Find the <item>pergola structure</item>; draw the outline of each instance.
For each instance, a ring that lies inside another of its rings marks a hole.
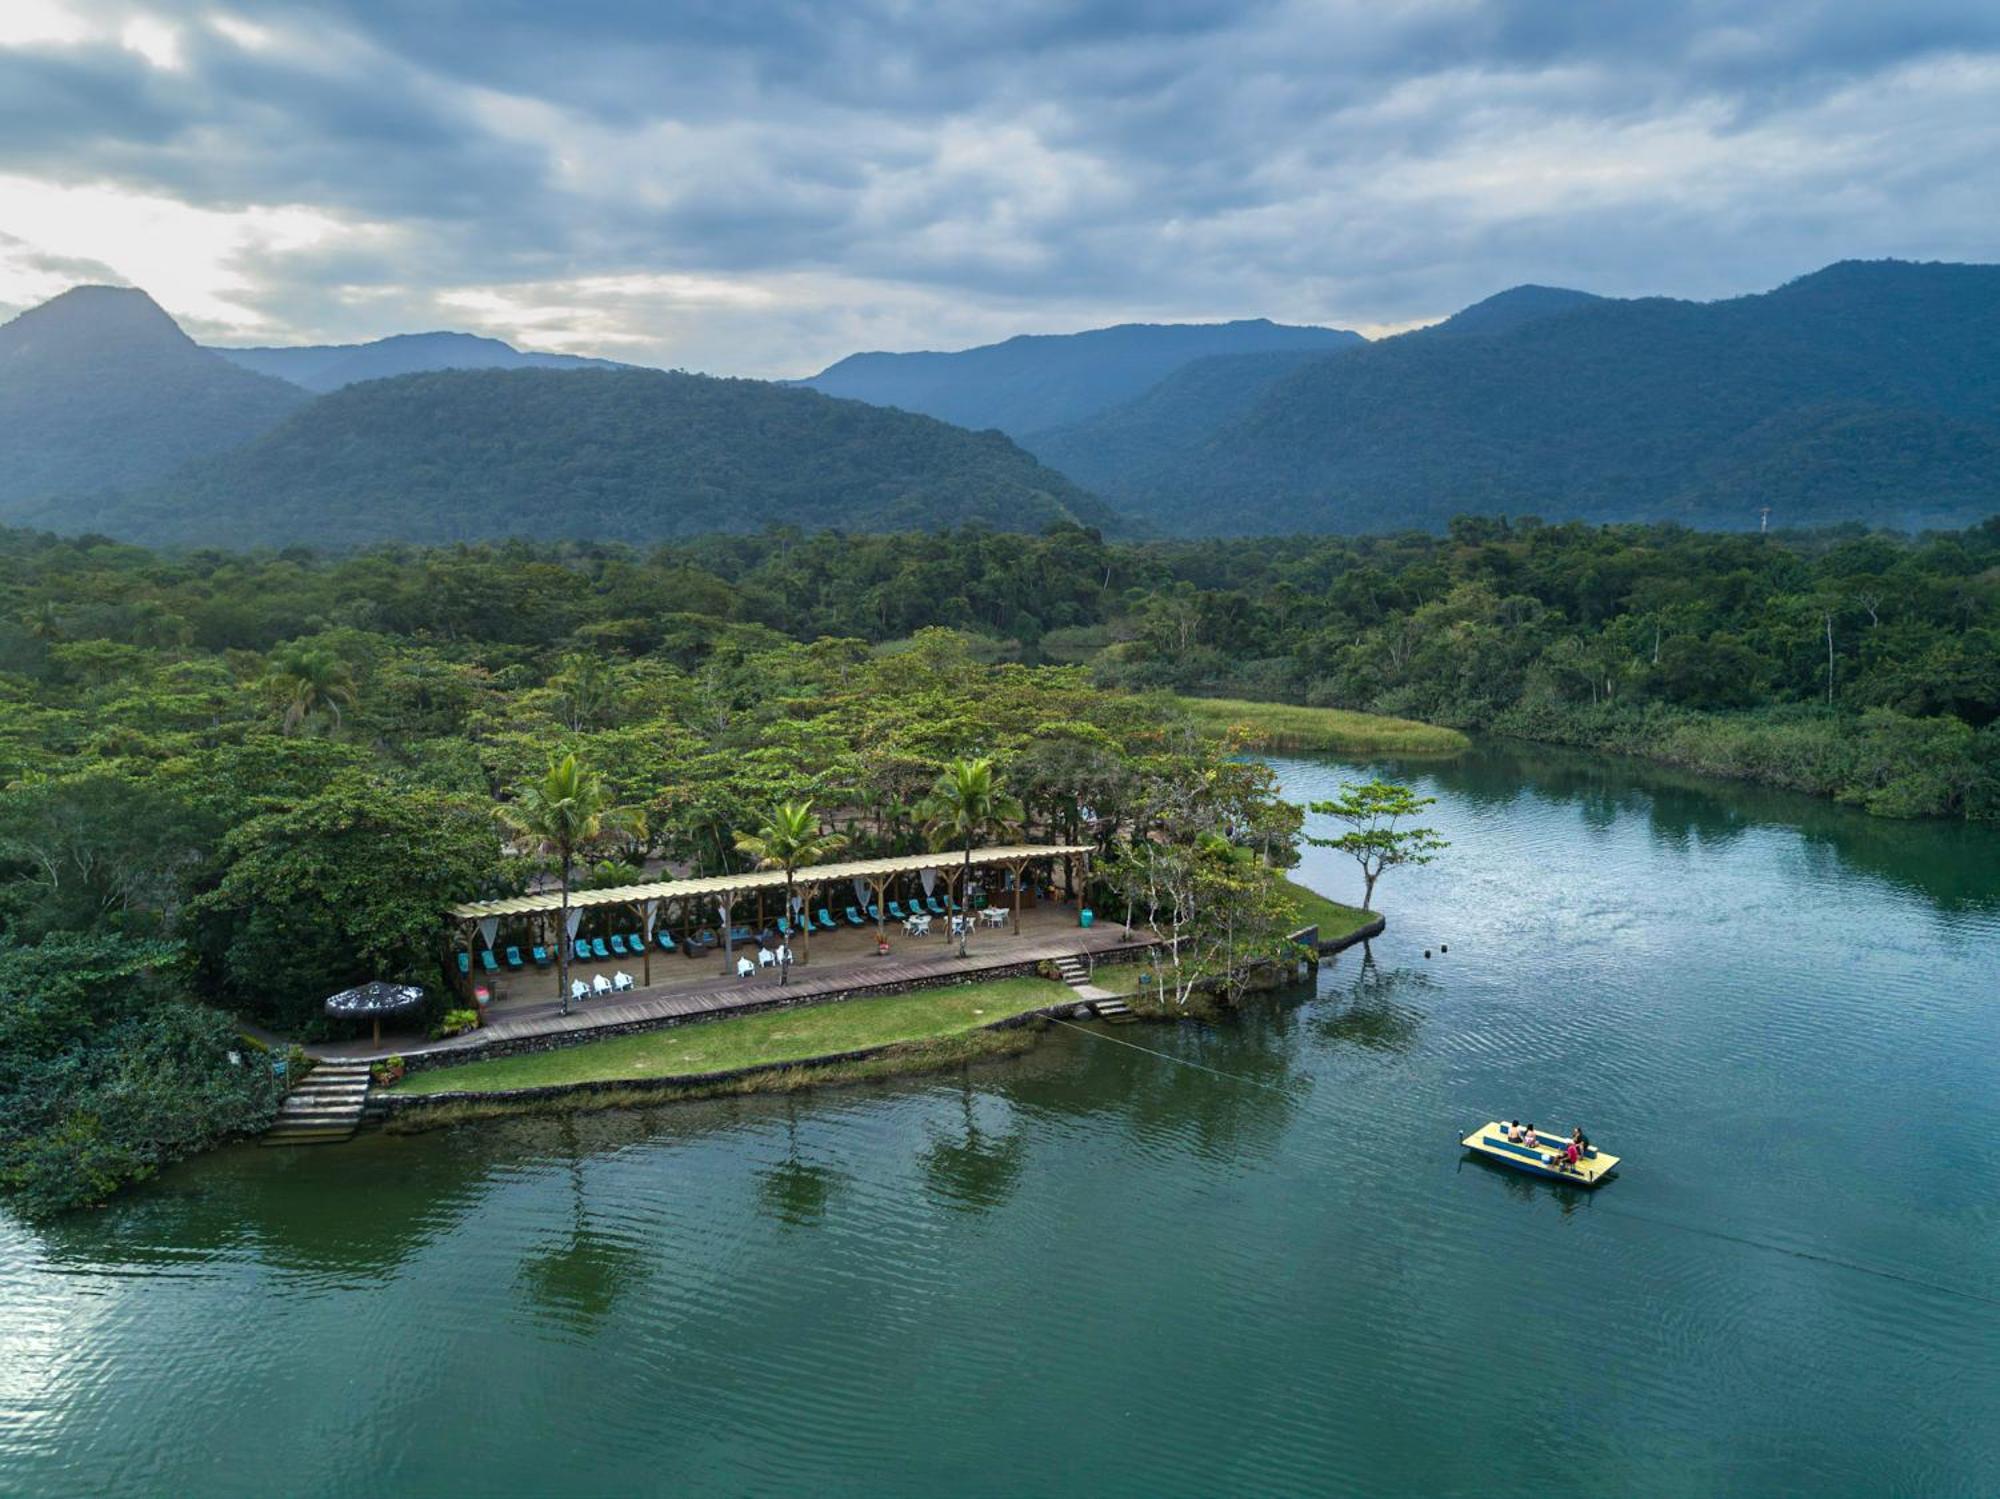
[[[571,931],[555,933],[563,903],[560,890],[453,905],[447,913],[454,925],[454,946],[463,951],[470,970],[475,942],[483,937],[489,949],[496,944],[502,922],[526,920],[544,932],[547,945],[574,940],[576,924],[584,912],[605,908],[629,911],[643,931],[643,983],[650,985],[655,933],[662,917],[678,906],[684,925],[692,930],[691,912],[705,926],[711,913],[719,919],[724,973],[732,970],[734,917],[740,904],[756,900],[756,927],[763,927],[767,898],[775,895],[781,905],[787,880],[783,869],[570,891]],[[807,918],[806,941],[809,950],[811,913],[822,904],[821,894],[836,887],[852,889],[857,882],[870,892],[880,935],[889,892],[897,882],[932,874],[935,881],[951,892],[967,871],[967,853],[958,851],[798,867],[792,874],[793,892]],[[1045,860],[1065,861],[1071,870],[1071,888],[1082,890],[1093,844],[995,846],[970,851],[971,869],[1006,868],[1013,887],[1012,927],[1019,935],[1022,881],[1029,865]],[[967,892],[958,889],[955,899],[965,907]],[[829,897],[823,904],[832,907],[841,903]]]

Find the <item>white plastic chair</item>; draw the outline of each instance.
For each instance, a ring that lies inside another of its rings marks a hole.
[[[788,944],[781,944],[777,951],[777,960],[780,965],[791,965],[794,961],[794,956]]]
[[[620,991],[631,990],[635,988],[635,981],[629,973],[621,970],[613,975],[613,989]]]
[[[756,971],[756,967],[748,957],[738,958],[737,965],[737,973],[740,978],[747,978],[753,976]]]
[[[612,985],[604,975],[599,974],[593,977],[592,986],[593,993],[601,995],[613,992]]]
[[[587,997],[590,992],[589,986],[580,980],[571,982],[571,997],[573,1001],[578,1001]]]
[[[757,960],[759,968],[775,966],[777,962],[776,955],[769,947],[760,947]]]

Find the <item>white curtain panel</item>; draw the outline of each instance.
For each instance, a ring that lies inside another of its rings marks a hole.
[[[939,871],[935,868],[926,868],[920,871],[920,877],[925,896],[930,897],[934,892],[939,875]]]
[[[567,936],[573,941],[578,931],[584,908],[572,906],[568,911],[566,923]]]
[[[496,939],[499,927],[499,921],[497,917],[491,917],[480,920],[479,929],[484,943],[488,950],[492,948]]]
[[[656,916],[659,903],[657,900],[648,900],[641,905],[644,917],[644,936],[650,941],[654,931]]]
[[[864,910],[869,902],[869,888],[863,879],[856,877],[851,880],[857,907]]]

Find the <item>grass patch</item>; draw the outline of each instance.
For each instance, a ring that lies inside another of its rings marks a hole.
[[[1300,912],[1300,925],[1317,925],[1321,941],[1336,940],[1362,928],[1379,919],[1381,913],[1366,911],[1333,901],[1281,875],[1280,882],[1287,896],[1295,902]]]
[[[716,1082],[649,1088],[606,1087],[551,1097],[518,1097],[498,1092],[485,1099],[454,1100],[393,1117],[384,1127],[388,1133],[413,1134],[484,1119],[611,1109],[640,1108],[705,1099],[859,1084],[1017,1055],[1033,1048],[1046,1024],[1034,1021],[1027,1026],[1000,1031],[974,1031],[940,1040],[899,1045],[869,1058],[821,1064],[807,1064]]]
[[[1234,729],[1244,734],[1248,748],[1270,751],[1315,751],[1362,754],[1456,754],[1470,747],[1468,738],[1460,731],[1410,720],[1346,710],[1218,698],[1176,697],[1175,702],[1199,723],[1218,732]]]
[[[501,1058],[412,1073],[393,1088],[399,1093],[486,1092],[710,1073],[832,1055],[870,1048],[944,1041],[1064,1000],[1071,992],[1062,984],[1036,978],[1014,978],[842,1001],[676,1026],[521,1056]]]

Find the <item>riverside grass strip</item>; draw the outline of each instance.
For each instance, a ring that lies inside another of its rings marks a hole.
[[[1012,978],[778,1010],[615,1037],[542,1052],[438,1068],[410,1074],[391,1091],[401,1094],[500,1092],[585,1083],[611,1083],[712,1073],[846,1055],[878,1048],[946,1040],[1075,998],[1066,985],[1039,978]]]
[[[1234,729],[1242,733],[1249,748],[1273,752],[1293,751],[1364,754],[1381,753],[1439,755],[1459,754],[1470,746],[1469,738],[1458,730],[1411,720],[1346,710],[1234,699],[1176,696],[1175,703],[1204,727],[1221,733]]]

